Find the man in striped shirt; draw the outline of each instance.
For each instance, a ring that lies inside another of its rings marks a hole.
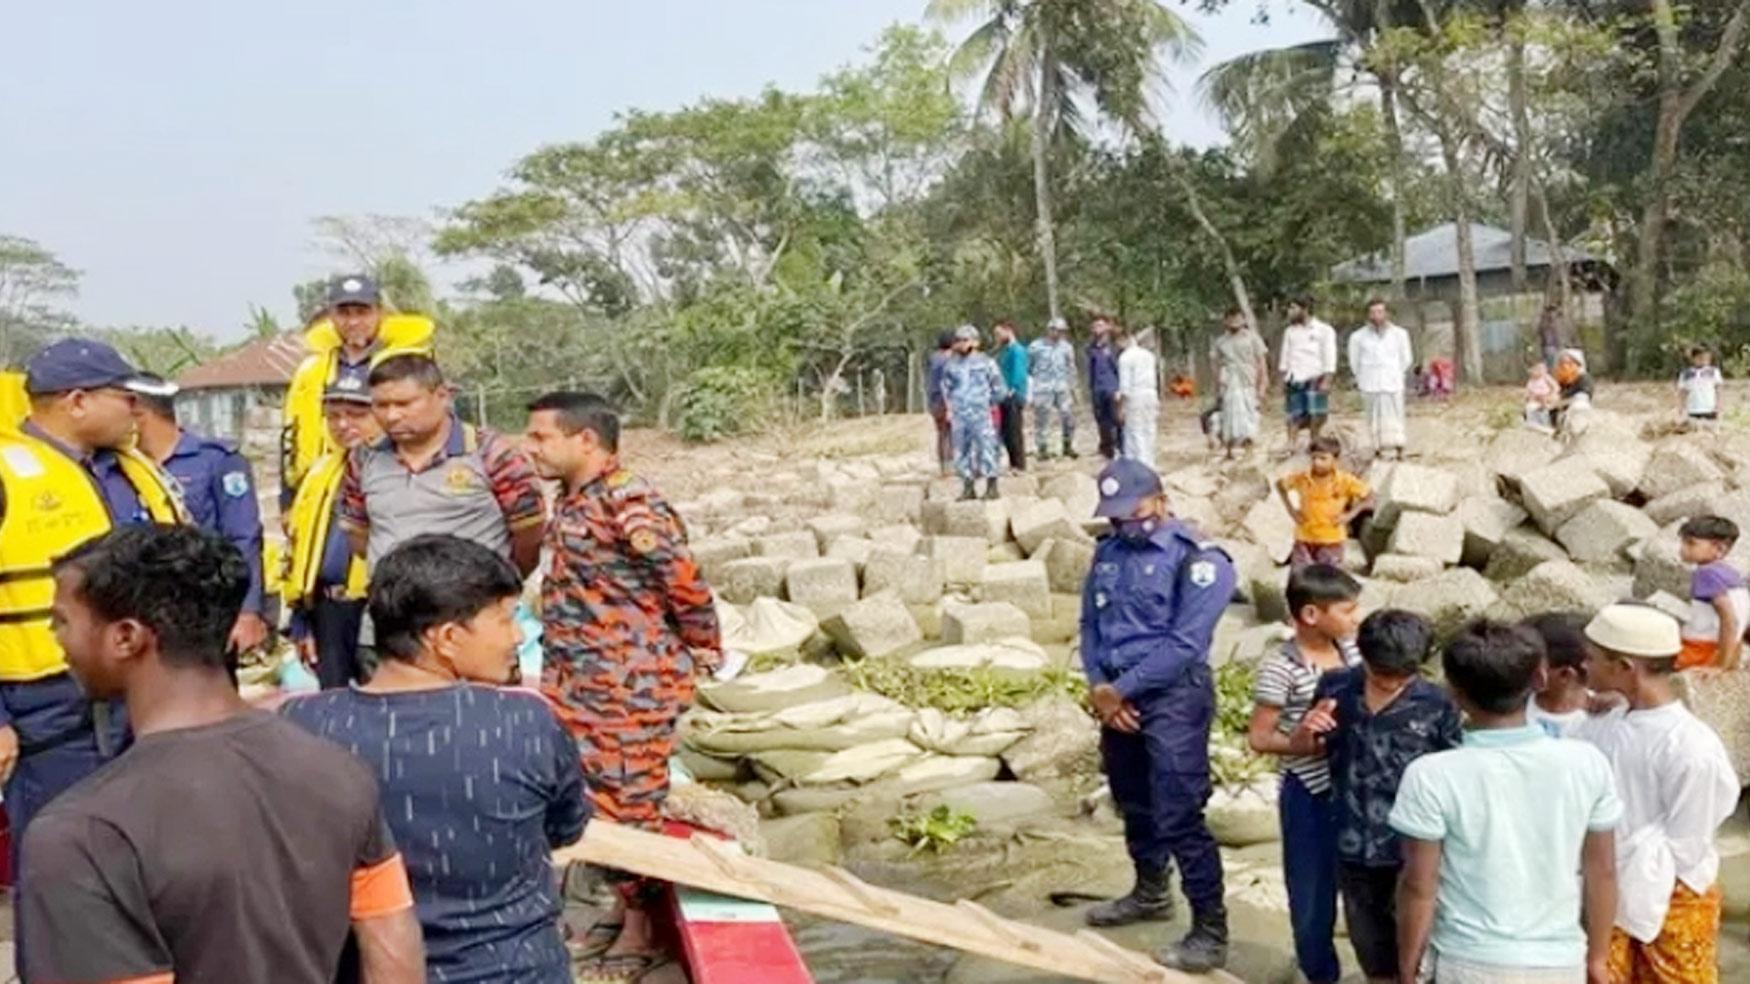
[[[1334,984],[1342,975],[1333,940],[1337,897],[1334,808],[1329,770],[1324,755],[1300,756],[1290,754],[1288,736],[1310,709],[1318,682],[1325,672],[1360,664],[1360,658],[1353,641],[1359,619],[1359,583],[1345,571],[1330,565],[1313,563],[1291,574],[1286,593],[1295,633],[1276,653],[1266,657],[1258,668],[1248,740],[1255,752],[1278,756],[1282,777],[1279,804],[1284,869],[1297,962],[1309,984]]]

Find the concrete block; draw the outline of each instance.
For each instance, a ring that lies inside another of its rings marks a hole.
[[[1406,511],[1400,514],[1390,539],[1389,552],[1414,557],[1425,557],[1447,565],[1457,564],[1462,560],[1465,535],[1463,524],[1458,516]]]
[[[906,604],[919,605],[932,604],[942,596],[944,587],[940,564],[927,556],[883,546],[878,546],[871,550],[863,568],[863,583],[865,596],[871,596],[881,592],[893,592]]]
[[[1491,554],[1484,568],[1485,576],[1498,583],[1507,583],[1518,579],[1540,564],[1552,560],[1568,560],[1567,553],[1559,544],[1546,537],[1533,526],[1524,525],[1509,531]]]
[[[754,556],[797,560],[814,559],[819,557],[820,546],[817,538],[811,531],[800,530],[789,532],[772,534],[760,537],[754,541]]]
[[[866,522],[860,516],[838,513],[833,513],[812,518],[805,523],[808,529],[816,538],[818,550],[824,555],[828,547],[836,540],[842,537],[861,536],[867,528]]]
[[[840,653],[853,658],[879,658],[893,654],[921,642],[923,637],[921,630],[904,603],[894,593],[882,593],[848,605],[837,614],[823,621],[822,628],[833,640]]]
[[[1017,543],[1010,542],[990,545],[986,552],[987,566],[1017,562],[1026,560],[1027,556]]]
[[[1652,448],[1637,437],[1612,430],[1601,431],[1591,428],[1578,441],[1569,456],[1563,459],[1587,466],[1607,484],[1613,497],[1625,497],[1636,491],[1645,477],[1652,455]]]
[[[986,568],[978,590],[980,602],[1005,602],[1013,605],[1033,619],[1048,619],[1050,615],[1050,588],[1045,563],[1038,561],[1022,561],[990,565]]]
[[[1725,476],[1723,471],[1704,450],[1691,442],[1679,440],[1663,443],[1655,448],[1639,486],[1639,492],[1649,500],[1656,500],[1672,493],[1696,486],[1723,481]]]
[[[889,483],[882,486],[878,494],[867,511],[875,521],[884,524],[911,523],[919,521],[925,500],[925,487],[916,483]]]
[[[1011,510],[1010,525],[1014,539],[1028,556],[1033,556],[1048,539],[1086,539],[1078,521],[1072,520],[1062,502],[1056,499],[1038,499],[1024,505],[1017,506]]]
[[[1253,572],[1250,583],[1250,595],[1252,604],[1261,622],[1274,623],[1286,622],[1290,619],[1286,598],[1286,587],[1290,572],[1286,567],[1261,569]]]
[[[723,581],[723,568],[728,562],[746,558],[752,555],[752,542],[745,537],[729,535],[697,539],[689,544],[693,556],[706,582],[715,585]]]
[[[999,493],[1005,499],[1022,498],[1038,498],[1040,494],[1040,486],[1037,478],[1029,474],[1019,475],[1002,475],[997,478]]]
[[[1040,491],[1042,497],[1055,499],[1064,504],[1067,513],[1072,519],[1079,520],[1092,516],[1100,497],[1094,477],[1078,471],[1072,471],[1057,475],[1045,482]]]
[[[1012,604],[997,602],[973,604],[952,604],[944,607],[941,636],[944,643],[952,645],[983,644],[1030,635],[1030,623],[1027,614]]]
[[[1538,526],[1547,534],[1553,535],[1565,523],[1593,502],[1610,496],[1609,488],[1602,479],[1582,464],[1569,460],[1554,463],[1526,474],[1520,480],[1521,502]]]
[[[855,569],[849,561],[836,559],[815,559],[793,561],[785,573],[786,590],[790,601],[804,606],[824,617],[835,613],[858,600],[859,589]]]
[[[841,536],[831,542],[824,554],[826,558],[849,560],[860,574],[870,554],[874,548],[872,541],[861,537]]]
[[[1085,538],[1072,539],[1054,539],[1046,541],[1033,559],[1042,559],[1046,568],[1048,581],[1053,592],[1079,594],[1091,565],[1095,549],[1094,544]]]
[[[1714,503],[1726,498],[1726,489],[1723,483],[1714,482],[1678,490],[1647,503],[1643,511],[1652,522],[1660,526],[1688,519],[1694,516],[1715,513]]]
[[[1295,540],[1295,524],[1277,496],[1272,495],[1255,503],[1246,513],[1241,525],[1251,540],[1264,548],[1274,563],[1287,563]]]
[[[1458,482],[1456,476],[1445,470],[1408,463],[1399,463],[1391,472],[1389,477],[1377,491],[1377,520],[1387,526],[1395,526],[1400,515],[1405,512],[1418,512],[1442,515],[1450,513],[1457,507],[1459,500]]]
[[[1584,563],[1612,563],[1625,559],[1628,547],[1657,535],[1658,527],[1647,515],[1629,505],[1611,500],[1599,500],[1592,503],[1569,520],[1557,531],[1556,538],[1575,560]]]
[[[937,561],[941,566],[942,575],[946,583],[953,585],[969,585],[978,583],[981,579],[987,562],[988,541],[982,537],[969,537],[942,535],[926,538],[921,547],[925,555]]]
[[[1418,582],[1413,589],[1404,589],[1393,593],[1397,606],[1423,615],[1433,622],[1437,635],[1444,637],[1454,632],[1466,622],[1481,616],[1497,604],[1499,596],[1494,586],[1482,575],[1469,568],[1458,567],[1447,569],[1435,577]]]
[[[1373,562],[1371,576],[1375,579],[1397,583],[1415,582],[1437,576],[1444,567],[1441,561],[1430,557],[1387,553],[1379,556]]]
[[[1546,466],[1560,456],[1563,451],[1562,445],[1550,437],[1523,428],[1510,428],[1497,435],[1483,452],[1483,458],[1491,473],[1515,487],[1525,475]]]
[[[979,500],[957,501],[947,504],[943,528],[946,535],[968,537],[980,537],[991,543],[1001,543],[1007,539],[1008,525],[1008,504],[1001,500]]]
[[[735,604],[748,604],[760,597],[782,597],[786,571],[792,561],[781,557],[751,557],[727,562],[723,565],[721,581],[714,585],[725,600]]]
[[[1490,557],[1510,531],[1523,523],[1529,515],[1518,505],[1493,495],[1467,497],[1458,506],[1457,515],[1464,528],[1464,550],[1462,563],[1480,570],[1486,567]]]
[[[1503,601],[1521,618],[1548,611],[1570,611],[1590,614],[1620,599],[1601,581],[1568,560],[1552,560],[1541,564],[1513,583],[1503,593]]]
[[[1741,781],[1750,774],[1750,672],[1713,672],[1690,670],[1677,674],[1678,694],[1692,712],[1718,734],[1725,745],[1730,762]]]
[[[924,537],[917,527],[909,524],[894,524],[871,529],[867,537],[877,546],[908,552],[915,552]]]

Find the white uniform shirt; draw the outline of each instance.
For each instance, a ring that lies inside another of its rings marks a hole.
[[[1376,331],[1371,325],[1355,330],[1348,340],[1348,354],[1350,367],[1355,377],[1358,390],[1364,393],[1398,393],[1404,391],[1406,375],[1414,363],[1409,335],[1404,329],[1394,324],[1388,324],[1383,331]]]
[[[1140,345],[1133,344],[1123,350],[1118,359],[1119,392],[1125,403],[1158,402],[1159,392],[1156,355]]]
[[[1304,325],[1288,324],[1283,335],[1278,369],[1290,383],[1303,383],[1336,372],[1338,359],[1336,333],[1329,324],[1315,318],[1309,318]]]
[[[1666,919],[1671,895],[1680,881],[1698,894],[1706,893],[1718,879],[1720,859],[1714,840],[1719,826],[1736,810],[1741,786],[1719,736],[1678,701],[1641,712],[1620,709],[1589,718],[1575,729],[1573,737],[1594,743],[1611,762],[1624,812],[1616,836],[1619,895],[1616,925],[1642,943],[1656,939]]]

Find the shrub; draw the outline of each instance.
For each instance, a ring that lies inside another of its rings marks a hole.
[[[737,435],[759,427],[770,417],[775,397],[775,384],[768,374],[753,368],[734,366],[712,366],[696,370],[688,376],[675,401],[674,428],[683,439],[692,442],[709,442]]]

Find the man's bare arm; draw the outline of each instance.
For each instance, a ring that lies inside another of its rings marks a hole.
[[[414,909],[410,907],[394,913],[353,921],[352,926],[360,954],[361,984],[425,984],[426,978],[421,930]]]
[[[1442,842],[1405,838],[1402,840],[1405,864],[1400,876],[1397,895],[1397,934],[1399,954],[1399,984],[1417,984],[1421,963],[1431,935],[1436,909],[1436,897],[1442,853]]]

